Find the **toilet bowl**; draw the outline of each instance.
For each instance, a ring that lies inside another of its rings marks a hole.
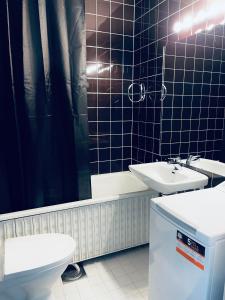
[[[71,237],[61,234],[39,234],[37,235],[27,236],[7,239],[5,242],[5,257],[4,264],[5,275],[3,281],[0,282],[0,300],[55,300],[52,289],[54,285],[71,261],[75,250],[75,242]]]

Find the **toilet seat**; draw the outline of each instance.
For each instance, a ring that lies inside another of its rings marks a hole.
[[[75,244],[74,240],[70,237],[66,235],[60,234],[39,234],[37,235],[27,236],[7,239],[5,242],[5,279],[23,275],[24,276],[28,275],[30,276],[33,272],[37,273],[54,267],[61,264],[65,263],[68,259],[73,253],[75,248]]]

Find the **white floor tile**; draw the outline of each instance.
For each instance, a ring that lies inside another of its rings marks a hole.
[[[106,256],[102,258],[93,259],[84,263],[84,268],[87,275],[76,281],[70,283],[64,284],[64,293],[66,297],[66,300],[139,300],[148,300],[148,247],[141,247]]]
[[[74,285],[73,287],[71,283],[68,284],[66,284],[66,286],[64,288],[66,299],[67,300],[79,300],[81,299],[80,296],[79,292]]]
[[[121,287],[121,288],[125,286],[133,284],[132,283],[132,282],[127,274],[126,275],[115,277],[116,282],[117,282],[119,287]]]
[[[61,280],[60,278],[54,286],[53,289],[54,296],[56,300],[65,300],[65,294],[64,287]]]

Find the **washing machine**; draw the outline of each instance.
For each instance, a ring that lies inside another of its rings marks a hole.
[[[203,190],[184,193],[156,198],[151,200],[150,225],[150,250],[149,300],[223,300],[223,295],[225,279],[225,182],[216,187]]]

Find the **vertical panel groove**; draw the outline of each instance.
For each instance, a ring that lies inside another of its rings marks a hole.
[[[76,262],[114,252],[139,245],[148,243],[149,229],[149,201],[151,194],[138,197],[134,197],[98,204],[93,204],[86,206],[73,208],[61,211],[51,212],[44,214],[9,220],[0,222],[1,235],[3,239],[25,235],[56,232],[68,234],[74,238],[76,244],[76,248],[74,258]]]

